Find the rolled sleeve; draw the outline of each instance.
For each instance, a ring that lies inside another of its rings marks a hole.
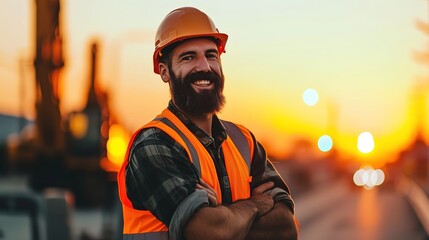
[[[277,187],[267,192],[267,194],[273,197],[274,202],[282,202],[287,205],[293,214],[294,212],[294,206],[295,206],[294,202],[289,193],[284,190],[285,189],[277,188]]]
[[[192,217],[197,210],[204,206],[209,206],[208,195],[207,191],[197,189],[197,190],[180,203],[175,212],[171,220],[169,227],[169,234],[172,239],[180,240],[183,239],[183,232],[185,227],[188,222]]]

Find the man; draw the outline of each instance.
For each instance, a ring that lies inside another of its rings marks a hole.
[[[144,126],[134,134],[130,142],[127,155],[118,176],[119,191],[123,207],[124,221],[124,239],[297,239],[297,232],[293,212],[295,208],[287,186],[267,158],[265,150],[255,139],[252,133],[243,126],[220,120],[216,115],[223,107],[225,100],[223,94],[224,79],[220,57],[224,50],[228,35],[218,32],[210,18],[204,13],[194,8],[187,7],[174,10],[168,14],[159,27],[156,35],[155,50],[153,58],[155,73],[160,74],[163,81],[169,84],[172,99],[166,109],[152,121]]]

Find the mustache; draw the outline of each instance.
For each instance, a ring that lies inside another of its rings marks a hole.
[[[186,82],[191,83],[198,80],[208,80],[215,83],[219,84],[221,82],[221,78],[219,75],[212,71],[208,71],[210,72],[194,72],[187,75],[184,79]]]

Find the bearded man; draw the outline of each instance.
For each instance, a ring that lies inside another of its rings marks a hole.
[[[169,84],[171,99],[167,108],[152,121],[145,125],[135,133],[130,141],[124,164],[118,174],[119,194],[122,202],[124,222],[123,239],[297,239],[297,228],[294,213],[294,204],[288,187],[267,157],[267,153],[251,132],[243,126],[219,119],[217,115],[225,104],[225,98],[223,94],[224,78],[220,56],[224,51],[228,36],[218,31],[212,21],[206,14],[195,8],[186,7],[174,10],[167,15],[159,27],[156,36],[153,60],[155,73],[159,74],[164,82]]]

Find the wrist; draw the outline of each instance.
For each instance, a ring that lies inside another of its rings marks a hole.
[[[256,202],[254,201],[250,198],[251,199],[243,200],[239,201],[230,205],[230,209],[237,214],[242,215],[244,214],[249,216],[251,219],[255,219],[258,216],[259,208]]]
[[[251,198],[248,201],[249,207],[252,211],[252,214],[253,212],[255,218],[260,215],[260,213],[259,215],[261,209],[260,208],[258,205],[258,202]]]

